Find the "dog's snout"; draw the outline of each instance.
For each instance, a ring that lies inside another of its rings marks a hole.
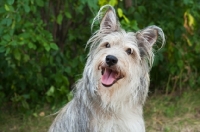
[[[106,63],[110,66],[115,65],[118,61],[118,60],[115,56],[111,55],[107,55],[106,58]]]

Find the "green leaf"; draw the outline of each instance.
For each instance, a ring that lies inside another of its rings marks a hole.
[[[16,24],[15,20],[14,20],[11,27],[13,30],[15,27],[15,22]]]
[[[30,98],[30,94],[23,94],[23,96],[22,94],[23,98],[28,99]]]
[[[60,26],[61,24],[63,19],[63,15],[61,14],[59,14],[56,21]]]
[[[29,105],[26,100],[22,100],[24,101],[20,101],[22,102],[22,106],[27,109],[29,109]]]
[[[21,15],[20,14],[16,14],[16,20],[17,22],[21,21]]]
[[[66,67],[65,70],[66,73],[71,74],[72,74],[72,72],[71,67]]]
[[[55,91],[55,87],[53,86],[50,87],[50,88],[46,93],[47,96],[53,96]]]
[[[11,5],[14,3],[14,0],[7,0],[7,2],[10,6]]]
[[[121,8],[118,8],[117,11],[120,18],[123,16],[123,12]]]
[[[4,7],[6,11],[10,11],[10,9],[8,5],[6,4],[5,3]]]
[[[15,49],[13,53],[16,60],[21,60],[21,55],[19,51],[19,50],[16,49],[16,51]]]
[[[183,68],[184,66],[184,62],[181,60],[179,60],[178,59],[177,64],[179,67],[179,68]]]
[[[109,3],[110,5],[114,6],[118,4],[118,0],[110,0]]]
[[[7,41],[10,41],[11,40],[11,36],[7,34],[3,36],[3,39]]]
[[[10,18],[5,19],[7,20],[7,24],[5,25],[10,26],[12,22],[12,19]]]
[[[183,3],[186,5],[193,4],[193,1],[191,0],[183,0]]]
[[[62,76],[62,79],[65,84],[65,86],[68,86],[69,85],[69,81],[67,77],[66,76]]]
[[[123,17],[127,24],[128,23],[129,25],[130,22],[128,18],[124,15],[123,16]]]
[[[57,90],[59,90],[61,94],[66,94],[68,91],[68,89],[63,85]]]
[[[28,5],[24,5],[24,9],[26,13],[30,12],[30,7]]]
[[[23,58],[24,62],[28,62],[30,59],[29,55],[25,54],[24,53]]]
[[[97,3],[96,5],[96,0],[88,0],[86,1],[89,7],[94,9],[98,8]]]
[[[58,50],[59,49],[57,45],[54,43],[50,43],[50,47],[55,50]]]
[[[44,2],[41,0],[36,0],[36,4],[41,7],[45,6],[44,5]]]
[[[98,4],[101,6],[106,5],[107,4],[107,0],[98,0]]]
[[[14,11],[14,10],[13,6],[5,4],[4,7],[6,11]]]
[[[67,96],[68,101],[70,101],[73,97],[73,93],[71,92],[69,92]]]
[[[50,45],[49,45],[46,43],[44,43],[44,47],[46,51],[50,51],[50,47],[51,49]]]
[[[28,46],[30,49],[34,49],[35,50],[37,48],[36,45],[31,42],[30,43],[29,41]]]
[[[70,19],[72,18],[72,17],[70,13],[66,11],[65,14],[66,17]]]
[[[17,42],[14,40],[12,40],[10,44],[13,46],[17,46]]]
[[[2,46],[0,46],[0,53],[1,53],[5,52],[5,48]]]
[[[33,113],[34,118],[35,117],[38,117],[38,114],[37,113]]]
[[[146,11],[145,7],[143,6],[138,6],[138,9],[139,13],[145,13]]]
[[[8,46],[6,49],[5,57],[6,56],[10,53],[11,50]]]

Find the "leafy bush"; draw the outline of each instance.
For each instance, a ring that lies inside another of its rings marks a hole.
[[[96,0],[92,1],[86,0],[34,0],[23,0],[19,1],[11,0],[0,1],[0,14],[2,18],[0,21],[0,93],[1,102],[10,102],[17,107],[27,109],[36,107],[46,103],[50,103],[54,106],[58,104],[63,104],[70,100],[71,96],[71,88],[74,83],[81,75],[84,65],[87,52],[84,49],[86,43],[91,34],[90,26],[94,16],[102,5],[109,3],[115,7],[123,28],[131,31],[135,31],[154,24],[161,27],[165,32],[167,42],[163,49],[156,53],[155,64],[151,72],[151,90],[162,90],[166,93],[184,89],[189,86],[193,89],[197,87],[200,83],[199,70],[200,64],[198,61],[200,58],[199,54],[200,50],[199,38],[200,30],[200,9],[198,0],[167,1],[161,0],[147,1],[143,0],[139,1],[123,0],[125,1],[111,0]]]
[[[158,52],[156,58],[155,64],[151,75],[152,79],[152,86],[156,89],[163,89],[167,93],[177,91],[181,91],[189,86],[192,89],[198,88],[196,84],[200,84],[200,80],[198,67],[200,66],[198,62],[199,58],[200,47],[198,35],[200,32],[199,27],[200,29],[199,20],[200,22],[200,17],[199,13],[200,9],[199,5],[194,3],[199,3],[199,1],[195,0],[171,1],[166,1],[154,0],[156,1],[149,2],[149,1],[138,3],[137,4],[143,6],[138,6],[133,16],[137,20],[139,27],[143,27],[145,25],[149,25],[154,24],[160,26],[164,30],[166,37],[167,42],[163,49],[160,53]],[[141,16],[145,16],[145,22],[143,17],[141,20]]]
[[[83,10],[87,8],[87,3],[81,3],[72,1],[44,1],[38,0],[34,1],[30,0],[22,1],[6,0],[8,1],[1,1],[0,15],[4,17],[3,18],[0,23],[0,34],[1,38],[0,47],[0,96],[2,100],[7,102],[10,101],[17,106],[28,109],[31,106],[35,107],[37,105],[46,102],[54,104],[67,102],[71,98],[70,89],[75,80],[79,77],[76,76],[81,73],[85,61],[84,48],[86,41],[86,37],[90,35],[88,24],[89,18],[87,17],[88,13],[91,17],[89,10],[83,13]],[[71,17],[76,16],[76,19]],[[77,7],[75,9],[71,6]]]

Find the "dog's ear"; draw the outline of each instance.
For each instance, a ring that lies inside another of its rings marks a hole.
[[[158,39],[158,38],[162,39],[162,43],[161,48],[164,45],[165,41],[164,33],[163,33],[162,29],[156,26],[150,26],[146,28],[137,32],[136,31],[136,36],[138,44],[139,50],[140,48],[141,56],[148,55],[151,51],[153,46],[156,42]]]
[[[105,34],[106,34],[116,31],[120,29],[120,24],[116,15],[115,10],[111,5],[103,5],[105,6],[101,7],[98,13],[93,20],[91,27],[91,29],[92,31],[95,26],[95,24],[97,21],[100,22],[100,27],[99,32]]]
[[[102,19],[100,25],[100,31],[103,32],[107,32],[105,33],[112,32],[118,30],[120,25],[119,24],[115,11],[113,7],[109,6],[108,9]]]
[[[156,26],[150,26],[146,28],[137,32],[136,35],[136,37],[138,41],[138,45],[141,46],[140,44],[144,45],[142,44],[144,44],[148,47],[152,47],[154,45],[158,38],[158,36],[160,36],[162,40],[162,46],[165,42],[165,39],[164,34],[161,28],[160,28]]]
[[[110,9],[106,12],[106,13],[102,20],[100,24],[100,30],[104,30],[104,29],[108,30],[112,30],[112,31],[116,30],[117,26],[116,27],[117,23],[116,16],[114,12]]]

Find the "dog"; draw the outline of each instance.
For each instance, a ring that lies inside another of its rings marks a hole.
[[[127,32],[123,29],[121,27],[113,7],[109,5],[104,5],[99,11],[92,24],[92,28],[95,22],[99,21],[99,28],[88,41],[86,46],[90,46],[86,64],[83,73],[82,78],[78,80],[75,86],[75,90],[73,99],[68,104],[62,108],[49,129],[49,132],[145,132],[145,126],[143,116],[143,106],[147,97],[150,79],[149,78],[149,72],[152,66],[154,58],[153,47],[158,40],[161,40],[161,47],[165,44],[165,38],[162,29],[156,26],[150,26],[136,32]]]

